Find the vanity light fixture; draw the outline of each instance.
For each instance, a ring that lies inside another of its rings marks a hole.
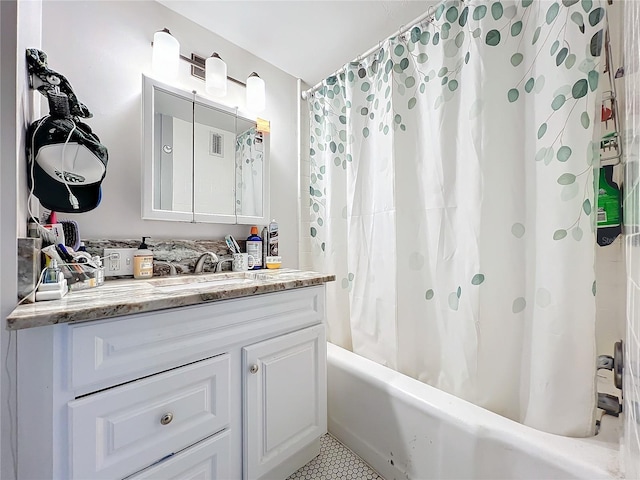
[[[152,64],[152,69],[155,74],[163,79],[172,80],[177,78],[180,54],[179,52],[180,46],[178,41],[170,32],[166,27],[163,30],[155,32],[153,41]]]
[[[265,83],[256,72],[252,72],[245,83],[227,75],[227,66],[216,51],[207,59],[192,53],[190,58],[180,55],[180,45],[177,39],[173,37],[168,29],[164,28],[154,34],[152,61],[152,70],[159,79],[172,80],[177,78],[179,60],[183,60],[191,65],[191,75],[201,79],[205,81],[205,89],[208,94],[218,97],[224,97],[227,93],[227,81],[231,81],[246,88],[246,109],[251,112],[256,113],[262,112],[265,108]]]
[[[220,57],[216,51],[205,61],[205,87],[207,92],[213,96],[224,97],[227,93],[227,65]]]
[[[246,100],[247,110],[258,113],[263,111],[265,107],[265,83],[256,72],[252,72],[247,79]]]

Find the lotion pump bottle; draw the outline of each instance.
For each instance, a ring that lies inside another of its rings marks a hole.
[[[134,265],[133,263],[134,278],[138,279],[145,278],[151,278],[153,275],[153,252],[149,249],[145,242],[147,237],[143,237],[139,248],[134,255]]]

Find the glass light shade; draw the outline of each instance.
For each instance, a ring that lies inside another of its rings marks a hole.
[[[219,57],[217,53],[214,53],[211,57],[207,58],[205,64],[205,86],[207,93],[208,93],[214,96],[222,97],[226,95],[227,91],[227,64]]]
[[[178,75],[180,52],[180,45],[177,39],[171,35],[167,28],[154,34],[152,58],[152,71],[157,77],[168,80],[176,79]]]
[[[265,82],[259,77],[257,73],[253,72],[247,79],[246,86],[246,108],[253,112],[262,112],[265,108],[266,101],[265,98]]]

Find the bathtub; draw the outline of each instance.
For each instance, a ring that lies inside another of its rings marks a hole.
[[[608,416],[603,418],[599,436],[583,439],[563,437],[545,433],[510,420],[385,367],[332,344],[327,344],[328,372],[328,428],[330,433],[360,456],[387,480],[466,479],[604,479],[625,478],[620,471],[620,419]]]

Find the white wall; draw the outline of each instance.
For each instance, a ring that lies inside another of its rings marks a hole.
[[[25,49],[31,47],[39,48],[41,39],[41,14],[42,6],[40,0],[29,1],[1,0],[0,5],[0,200],[0,253],[3,259],[0,280],[0,474],[0,478],[8,480],[16,478],[15,465],[16,446],[15,441],[17,404],[16,399],[16,371],[15,367],[16,347],[15,333],[7,332],[5,318],[15,306],[17,295],[17,237],[26,234],[26,189],[17,185],[26,185],[25,130],[29,123],[39,116],[39,103],[34,101],[34,93],[29,91],[25,62]]]
[[[15,187],[16,169],[16,119],[16,82],[17,5],[15,0],[0,2],[0,201],[2,205],[16,205],[16,191]],[[9,335],[5,330],[5,318],[14,306],[16,295],[16,277],[10,278],[12,274],[12,263],[8,261],[7,270],[0,277],[0,368],[0,462],[0,478],[15,479],[14,462],[11,456],[16,447],[12,442],[16,428],[7,405],[15,413],[15,384],[5,372],[7,368],[15,375],[15,348],[9,351]],[[5,259],[11,259],[16,247],[16,208],[0,208],[0,251]]]
[[[627,339],[624,362],[624,379],[625,397],[624,401],[625,417],[624,456],[626,471],[626,478],[640,478],[640,422],[638,409],[640,402],[640,246],[638,242],[637,220],[640,215],[638,208],[640,200],[637,187],[640,178],[632,178],[634,185],[627,185],[627,206],[629,210],[625,216],[636,226],[629,229],[626,242],[627,276],[628,295],[627,306]],[[637,176],[637,167],[640,160],[640,150],[639,145],[640,131],[640,32],[637,27],[640,16],[640,2],[617,2],[624,4],[625,45],[625,61],[626,119],[627,137],[625,158],[629,165],[634,167],[628,175],[635,171]]]
[[[289,75],[159,4],[151,1],[107,1],[73,2],[51,0],[43,3],[43,50],[49,55],[49,64],[68,78],[80,100],[93,112],[94,118],[87,121],[108,148],[110,158],[103,187],[103,202],[98,208],[85,214],[65,215],[79,222],[81,236],[85,238],[133,238],[145,235],[160,238],[221,238],[228,232],[245,239],[249,234],[249,226],[177,223],[141,220],[140,190],[141,152],[141,73],[150,71],[152,37],[155,31],[167,26],[181,43],[181,54],[188,56],[193,52],[205,57],[216,50],[227,63],[229,76],[244,80],[254,70],[265,80],[267,93],[267,108],[260,116],[271,121],[271,200],[270,217],[276,218],[280,226],[280,242],[284,266],[296,267],[298,263],[297,219],[295,205],[297,194],[296,79]],[[204,91],[204,83],[188,75],[188,64],[181,61],[180,87]],[[242,90],[230,84],[230,100],[242,107]]]
[[[596,246],[596,275],[597,283],[596,306],[596,350],[598,355],[612,355],[614,343],[626,337],[626,324],[625,320],[626,310],[626,279],[623,236],[619,236],[614,243],[605,247]]]

